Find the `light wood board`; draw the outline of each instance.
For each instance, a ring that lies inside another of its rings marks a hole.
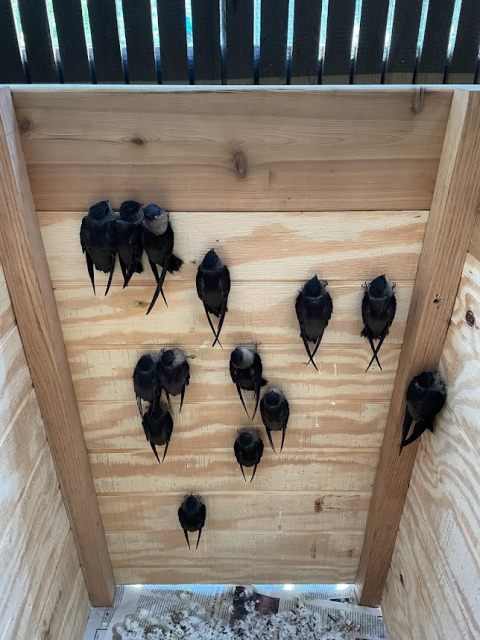
[[[245,482],[235,458],[232,445],[230,452],[176,456],[168,453],[163,465],[158,463],[151,450],[120,453],[91,453],[90,458],[97,493],[165,492],[240,491],[250,493],[261,491],[338,491],[367,492],[371,490],[378,460],[378,449],[356,450],[342,449],[320,450],[316,452],[275,454],[265,450],[253,483]]]
[[[208,510],[208,529],[212,531],[262,532],[274,535],[283,532],[354,531],[363,533],[370,499],[369,492],[351,493],[276,491],[270,493],[224,492],[217,491],[201,493]],[[177,492],[152,494],[142,493],[106,495],[98,497],[106,532],[114,534],[129,533],[161,533],[165,531],[179,532],[177,510],[185,494]]]
[[[440,364],[440,369],[448,388],[447,404],[437,418],[434,435],[423,435],[414,469],[382,603],[388,631],[392,640],[405,639],[405,619],[413,638],[421,637],[430,640],[441,637],[476,638],[480,633],[480,552],[478,546],[478,533],[480,525],[480,505],[478,489],[480,485],[479,463],[480,405],[477,382],[480,375],[480,349],[477,324],[468,325],[464,319],[468,310],[476,312],[480,277],[480,262],[468,254]]]
[[[175,235],[175,253],[186,263],[176,275],[167,275],[167,283],[185,280],[195,291],[195,278],[198,266],[206,253],[213,247],[230,269],[232,281],[294,282],[292,297],[300,284],[316,274],[327,281],[353,281],[362,283],[386,272],[392,281],[414,281],[428,213],[420,210],[413,211],[325,212],[301,212],[297,208],[297,212],[283,213],[173,212],[170,218]],[[87,206],[83,212],[45,212],[38,215],[52,280],[55,286],[77,284],[90,285],[84,257],[81,250],[79,232],[82,218],[87,212]],[[153,296],[154,280],[144,255],[145,272],[143,276],[134,275],[131,282],[135,284],[149,285]],[[118,263],[113,283],[124,285]],[[98,282],[107,284],[107,276],[95,271]],[[99,298],[103,288],[99,285]],[[88,206],[97,201],[91,200]]]
[[[405,408],[405,391],[411,379],[422,371],[437,368],[442,351],[467,251],[473,230],[480,194],[480,93],[455,90],[432,205],[427,226],[408,320],[380,457],[356,584],[361,604],[375,606],[379,604],[387,575],[418,445],[415,443],[398,456],[398,447]]]
[[[282,91],[240,92],[236,91],[172,92],[143,91],[136,94],[120,91],[65,90],[61,93],[49,91],[14,91],[15,105],[36,206],[40,210],[82,210],[104,197],[107,184],[112,198],[141,198],[160,202],[169,209],[194,211],[217,210],[256,211],[281,210],[317,210],[320,202],[323,209],[344,210],[352,208],[367,210],[389,207],[396,209],[429,208],[452,95],[450,91],[427,90],[421,109],[417,108],[416,91],[409,89],[401,91]]]
[[[112,601],[115,585],[84,442],[81,423],[70,373],[46,257],[30,186],[10,91],[4,87],[0,92],[0,171],[3,178],[0,190],[0,248],[5,277],[48,439],[66,509],[75,539],[90,596],[94,605],[109,605]]]
[[[388,402],[326,401],[301,401],[295,399],[289,403],[290,414],[285,441],[285,451],[289,452],[330,447],[337,448],[346,447],[356,449],[380,447],[388,409]],[[174,433],[170,445],[171,450],[179,455],[190,454],[207,449],[211,451],[230,449],[236,433],[240,425],[246,424],[246,416],[240,402],[221,401],[213,403],[185,403],[181,413],[175,412]],[[132,396],[128,401],[115,403],[95,402],[80,403],[80,408],[87,447],[90,452],[103,451],[148,450],[137,407]],[[282,434],[273,432],[272,437],[278,450]],[[256,418],[255,425],[261,426],[260,418]],[[262,426],[263,438],[265,432]]]

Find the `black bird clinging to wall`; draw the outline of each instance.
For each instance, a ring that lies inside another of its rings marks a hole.
[[[156,395],[161,396],[161,387],[159,381],[157,369],[158,357],[156,354],[145,354],[140,357],[135,367],[133,375],[133,381],[134,389],[137,401],[137,405],[141,416],[143,416],[142,404],[142,400],[153,404]]]
[[[218,342],[221,346],[219,339],[220,334],[224,321],[225,315],[228,310],[227,305],[231,284],[229,271],[227,267],[212,248],[205,256],[198,268],[196,279],[196,286],[198,296],[203,303],[208,322],[215,338],[212,347]],[[210,314],[214,315],[219,319],[217,331],[214,329]]]
[[[382,368],[378,358],[378,354],[393,321],[395,316],[396,310],[395,284],[391,284],[386,275],[381,275],[370,282],[365,284],[365,292],[362,302],[362,317],[364,324],[364,328],[361,333],[362,336],[367,338],[373,353],[372,358],[366,370],[367,372],[375,359],[380,369]],[[373,340],[378,340],[377,348],[374,345]]]
[[[178,517],[184,533],[189,549],[191,549],[188,534],[188,532],[194,532],[199,531],[196,546],[197,550],[200,541],[202,530],[204,526],[206,518],[206,507],[199,495],[190,494],[185,496],[184,500],[178,510]]]
[[[162,459],[162,463],[166,456],[173,429],[173,419],[169,411],[161,407],[160,400],[160,396],[157,394],[143,417],[142,423],[146,438],[149,442],[159,464],[160,460],[155,446],[161,446],[165,445],[164,453]]]
[[[296,298],[295,307],[297,317],[300,327],[300,335],[303,341],[309,359],[307,365],[311,362],[317,371],[318,369],[313,359],[317,351],[323,337],[324,332],[331,318],[333,310],[333,303],[331,297],[325,288],[328,283],[319,281],[317,274],[304,285]],[[309,342],[314,343],[314,347],[313,352],[310,351]]]
[[[230,375],[237,388],[237,392],[248,417],[250,417],[247,410],[241,390],[249,390],[254,392],[255,407],[251,420],[253,420],[257,411],[260,397],[260,391],[261,387],[266,385],[267,381],[262,378],[262,361],[257,351],[246,347],[237,347],[231,352],[230,363]]]
[[[133,274],[143,272],[143,267],[141,259],[143,254],[142,235],[142,223],[144,216],[141,204],[133,200],[123,201],[120,207],[119,218],[116,219],[114,227],[115,233],[115,241],[119,256],[120,265],[124,279],[124,288],[126,288]]]
[[[157,283],[155,292],[147,312],[147,316],[152,309],[160,293],[161,293],[165,303],[168,306],[166,299],[163,292],[163,285],[167,270],[171,273],[179,271],[183,263],[182,260],[173,254],[174,242],[174,233],[169,220],[169,213],[155,204],[151,204],[144,208],[144,219],[142,225],[142,242]],[[160,276],[158,273],[157,265],[161,266],[162,270]]]
[[[263,443],[259,435],[258,429],[248,427],[241,430],[234,444],[234,451],[238,464],[239,464],[245,481],[246,479],[243,467],[254,467],[250,482],[252,482],[255,476],[257,466],[261,460],[264,448]]]
[[[106,296],[110,288],[114,271],[117,251],[115,242],[114,221],[119,217],[111,208],[108,200],[97,203],[91,207],[88,214],[82,220],[80,234],[80,239],[82,250],[85,255],[87,267],[92,286],[95,294],[94,266],[99,271],[109,274],[105,295]]]
[[[428,371],[422,373],[414,378],[410,383],[407,389],[406,396],[406,409],[399,452],[401,454],[403,448],[418,439],[428,428],[433,434],[434,430],[433,420],[445,404],[447,392],[446,387],[438,371]],[[412,433],[409,438],[407,436],[413,422],[415,423]]]
[[[271,431],[282,431],[282,438],[280,451],[282,451],[284,443],[286,430],[289,417],[289,404],[284,394],[278,388],[271,388],[264,394],[260,403],[260,411],[263,423],[266,429],[271,448],[275,451],[271,435]]]
[[[157,369],[161,387],[165,390],[169,406],[171,407],[170,395],[181,395],[180,404],[180,411],[181,411],[184,399],[185,391],[190,379],[189,366],[184,354],[180,349],[175,348],[167,350],[162,350]]]

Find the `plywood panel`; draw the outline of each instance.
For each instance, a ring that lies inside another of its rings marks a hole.
[[[307,213],[300,212],[286,213],[171,213],[171,220],[175,235],[175,253],[186,262],[178,274],[167,277],[167,284],[183,280],[190,282],[193,291],[198,264],[210,248],[215,247],[231,271],[232,281],[293,281],[292,294],[294,298],[299,283],[316,273],[330,282],[338,281],[363,282],[386,272],[393,281],[413,281],[415,276],[428,213],[424,211],[373,211],[365,213],[347,211],[343,212]],[[52,279],[55,286],[77,284],[89,285],[88,275],[79,240],[79,229],[84,213],[39,213],[39,219]],[[134,276],[131,283],[149,285],[153,296],[153,276],[147,267],[143,276]],[[123,284],[118,264],[113,283]],[[95,272],[99,283],[104,281],[102,274]]]
[[[3,270],[0,265],[0,340],[6,335],[13,326],[15,322],[13,311],[11,305]]]
[[[30,390],[32,385],[31,380],[18,330],[15,326],[6,334],[0,342],[0,438],[5,431],[17,412],[21,404]]]
[[[245,550],[250,540],[251,552],[248,560],[252,565],[267,558],[278,557],[287,564],[292,565],[321,567],[325,562],[328,566],[331,557],[335,557],[339,567],[351,567],[358,559],[363,533],[334,533],[317,532],[301,533],[212,531],[205,528],[198,549],[193,553],[188,550],[182,530],[149,534],[107,534],[113,565],[121,567],[150,566],[155,565],[158,554],[162,554],[166,566],[192,566],[206,564],[205,559],[213,566],[234,566],[245,560]]]
[[[297,584],[332,583],[351,583],[355,575],[355,566],[349,567],[340,566],[332,556],[328,565],[321,567],[304,567],[296,565],[292,566],[281,563],[278,557],[268,564],[237,563],[235,567],[227,566],[212,567],[211,564],[200,566],[160,567],[115,567],[114,571],[117,584],[183,584],[187,583],[224,584],[283,584],[294,578]]]
[[[415,107],[415,91],[329,91],[223,91],[193,92],[150,91],[135,95],[129,91],[87,90],[67,90],[60,94],[49,91],[15,91],[14,98],[37,210],[84,210],[93,202],[105,197],[105,184],[120,201],[135,196],[161,202],[171,210],[319,210],[344,210],[352,208],[367,210],[384,208],[403,209],[429,208],[451,100],[451,91],[427,91],[421,110]],[[247,172],[238,170],[238,153]]]
[[[65,638],[75,638],[78,634],[79,640],[85,628],[90,609],[90,605],[81,570],[79,570],[73,588],[61,631],[60,632],[60,637]]]
[[[50,638],[61,638],[60,631],[66,617],[68,606],[73,593],[77,576],[81,571],[71,531],[67,535],[61,555],[53,577],[51,589],[47,595],[45,605],[37,628],[32,635],[36,640],[46,640]],[[80,640],[83,626],[79,624],[76,628],[72,626],[70,637],[74,640]]]
[[[232,448],[230,452],[220,453],[207,453],[177,457],[169,453],[163,465],[159,465],[151,451],[120,453],[91,453],[90,457],[97,493],[168,492],[211,491],[215,490],[230,491],[245,491],[252,494],[258,491],[338,491],[367,492],[371,490],[378,458],[378,449],[356,451],[339,449],[323,450],[301,454],[275,454],[266,450],[253,483],[245,483],[233,452],[234,432],[232,439]]]
[[[390,400],[400,350],[395,347],[383,347],[381,354],[382,371],[373,367],[365,374],[371,355],[368,345],[355,348],[328,346],[320,347],[316,355],[317,373],[312,366],[305,368],[307,358],[303,346],[270,347],[262,345],[259,349],[263,364],[263,374],[270,384],[281,385],[287,397],[302,400],[316,399],[333,401],[348,400],[354,397],[367,398],[372,401]],[[69,359],[78,401],[135,402],[132,379],[134,367],[144,350],[115,348],[108,350],[86,350],[72,346],[69,350]],[[190,383],[185,395],[185,403],[223,401],[240,402],[229,372],[230,351],[203,347],[199,348],[186,345],[178,345],[183,348],[190,365]],[[253,394],[246,391],[247,407],[252,403]],[[174,405],[180,401],[174,398]]]
[[[265,532],[273,535],[279,532],[357,531],[363,533],[370,497],[369,493],[353,493],[309,492],[300,494],[296,492],[248,493],[232,493],[217,491],[201,493],[208,511],[208,529],[212,531],[234,531]],[[142,494],[135,494],[100,495],[99,502],[106,531],[111,534],[132,533],[158,533],[166,531],[179,531],[177,510],[185,494],[180,493]]]
[[[9,595],[0,602],[0,615],[3,637],[15,639],[23,636],[23,632],[31,617],[38,623],[44,604],[43,592],[38,588],[49,566],[56,567],[60,557],[69,526],[62,500],[59,492],[52,461],[48,450],[44,449],[41,457],[7,530],[0,541],[0,562],[3,569],[0,579],[1,592]]]
[[[313,449],[320,447],[346,447],[354,449],[380,447],[388,409],[388,402],[326,401],[299,401],[294,399],[289,401],[290,415],[285,443],[286,451]],[[203,451],[208,447],[209,451],[230,449],[232,445],[232,435],[247,420],[241,402],[224,402],[184,404],[181,414],[176,413],[174,437],[169,448],[178,455]],[[136,404],[132,397],[129,401],[114,403],[95,402],[81,404],[80,409],[87,447],[92,452],[99,451],[148,450]],[[274,443],[280,437],[273,434]]]
[[[145,313],[154,291],[153,275],[151,286],[112,287],[107,297],[93,295],[92,286],[60,286],[55,293],[66,344],[87,347],[128,344],[156,348],[160,345],[187,344],[193,342],[206,346],[213,343],[212,333],[205,316],[203,306],[197,295],[194,283],[169,279],[164,289],[169,305],[168,309],[163,306],[146,317]],[[299,328],[293,303],[304,282],[254,282],[233,282],[228,303],[229,312],[222,329],[221,342],[226,350],[242,342],[257,340],[264,345],[299,344]],[[364,294],[363,281],[354,283],[332,282],[329,290],[333,299],[334,313],[321,344],[353,344],[361,347],[365,339],[359,336],[363,326],[360,313],[361,303]],[[400,282],[396,288],[398,302],[396,316],[385,344],[401,344],[414,284]],[[159,313],[162,319],[159,332]]]
[[[476,316],[480,284],[480,262],[468,254],[441,360],[440,367],[448,388],[447,405],[436,420],[435,435],[423,435],[413,473],[382,605],[391,640],[404,639],[405,619],[413,638],[421,637],[430,640],[445,636],[466,639],[478,637],[480,633],[480,554],[478,546],[478,531],[480,527],[479,466],[480,405],[477,381],[480,375],[480,354]],[[474,316],[467,323],[467,310]]]
[[[31,388],[26,397],[3,436],[0,445],[0,454],[2,461],[0,468],[0,537],[4,534],[15,511],[39,459],[46,455],[45,449],[47,444],[44,428],[35,393]]]

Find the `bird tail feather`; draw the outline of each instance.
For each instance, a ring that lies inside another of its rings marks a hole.
[[[180,270],[183,264],[183,260],[179,258],[173,254],[171,254],[168,259],[167,266],[167,270],[171,273],[176,272]]]

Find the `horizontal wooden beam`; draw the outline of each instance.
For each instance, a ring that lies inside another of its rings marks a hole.
[[[480,93],[455,90],[429,218],[427,226],[398,368],[368,517],[365,537],[356,582],[357,594],[361,605],[376,606],[380,603],[390,563],[417,450],[418,442],[406,448],[400,457],[398,451],[405,408],[404,400],[406,388],[412,377],[424,370],[437,368],[443,348],[467,251],[471,238],[480,197]]]
[[[0,90],[0,172],[2,179],[0,186],[0,247],[5,277],[45,426],[62,493],[91,602],[95,606],[107,606],[112,603],[115,584],[102,521],[86,451],[82,428],[46,258],[29,182],[10,91],[7,87]]]

